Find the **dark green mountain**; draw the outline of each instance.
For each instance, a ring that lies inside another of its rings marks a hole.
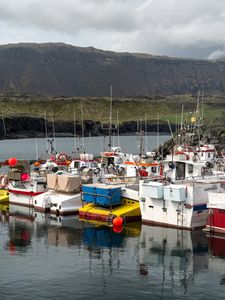
[[[10,92],[28,94],[75,96],[109,96],[110,85],[113,85],[113,95],[120,97],[128,97],[154,95],[197,94],[199,89],[203,89],[205,94],[214,94],[225,95],[225,60],[215,61],[186,59],[153,56],[144,54],[120,53],[98,50],[91,47],[87,48],[83,48],[59,43],[35,44],[20,44],[12,44],[0,46],[0,93],[6,93]]]

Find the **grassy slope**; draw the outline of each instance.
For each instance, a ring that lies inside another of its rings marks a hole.
[[[73,121],[74,117],[74,106],[76,113],[76,120],[81,120],[81,102],[83,107],[83,120],[89,120],[100,121],[104,123],[109,121],[109,98],[92,98],[54,97],[15,95],[2,95],[0,97],[0,117],[24,116],[35,117],[43,117],[45,109],[48,118],[51,119],[53,112],[54,120],[68,120]],[[145,118],[152,122],[156,122],[158,114],[161,122],[169,120],[171,124],[177,121],[180,122],[182,107],[184,108],[184,120],[190,121],[191,114],[196,108],[197,97],[186,95],[180,96],[155,97],[120,99],[113,99],[113,122],[116,123],[116,116],[118,111],[120,123],[127,121],[135,121]],[[225,97],[208,97],[204,96],[204,123],[210,125],[225,125]]]

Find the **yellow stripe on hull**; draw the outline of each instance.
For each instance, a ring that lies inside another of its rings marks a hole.
[[[99,221],[100,223],[105,222],[106,222],[110,223],[113,218],[116,217],[122,217],[124,218],[126,222],[136,221],[141,219],[141,213],[140,209],[139,202],[132,200],[124,198],[123,197],[123,202],[122,204],[117,206],[113,206],[111,211],[109,207],[104,207],[96,206],[96,204],[90,203],[89,203],[85,205],[81,208],[79,210],[79,214],[81,219],[89,219]]]
[[[0,202],[5,202],[3,203],[8,202],[9,202],[9,194],[8,190],[0,189]]]

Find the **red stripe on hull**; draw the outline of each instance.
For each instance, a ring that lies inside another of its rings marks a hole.
[[[225,209],[211,208],[210,211],[210,215],[209,213],[206,229],[210,231],[211,231],[225,234]]]
[[[15,190],[9,189],[10,194],[11,193],[23,195],[30,196],[36,196],[41,194],[44,192],[32,192],[34,191],[27,192],[29,191]]]
[[[83,212],[79,212],[79,217],[83,219],[92,220],[94,220],[102,222],[111,223],[112,219],[109,215],[104,215],[93,213]],[[123,217],[126,223],[137,221],[139,221],[141,220],[141,216],[125,216],[127,217]]]

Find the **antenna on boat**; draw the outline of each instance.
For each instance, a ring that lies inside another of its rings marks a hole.
[[[109,149],[111,149],[112,139],[112,85],[110,85],[110,109],[109,124]]]

